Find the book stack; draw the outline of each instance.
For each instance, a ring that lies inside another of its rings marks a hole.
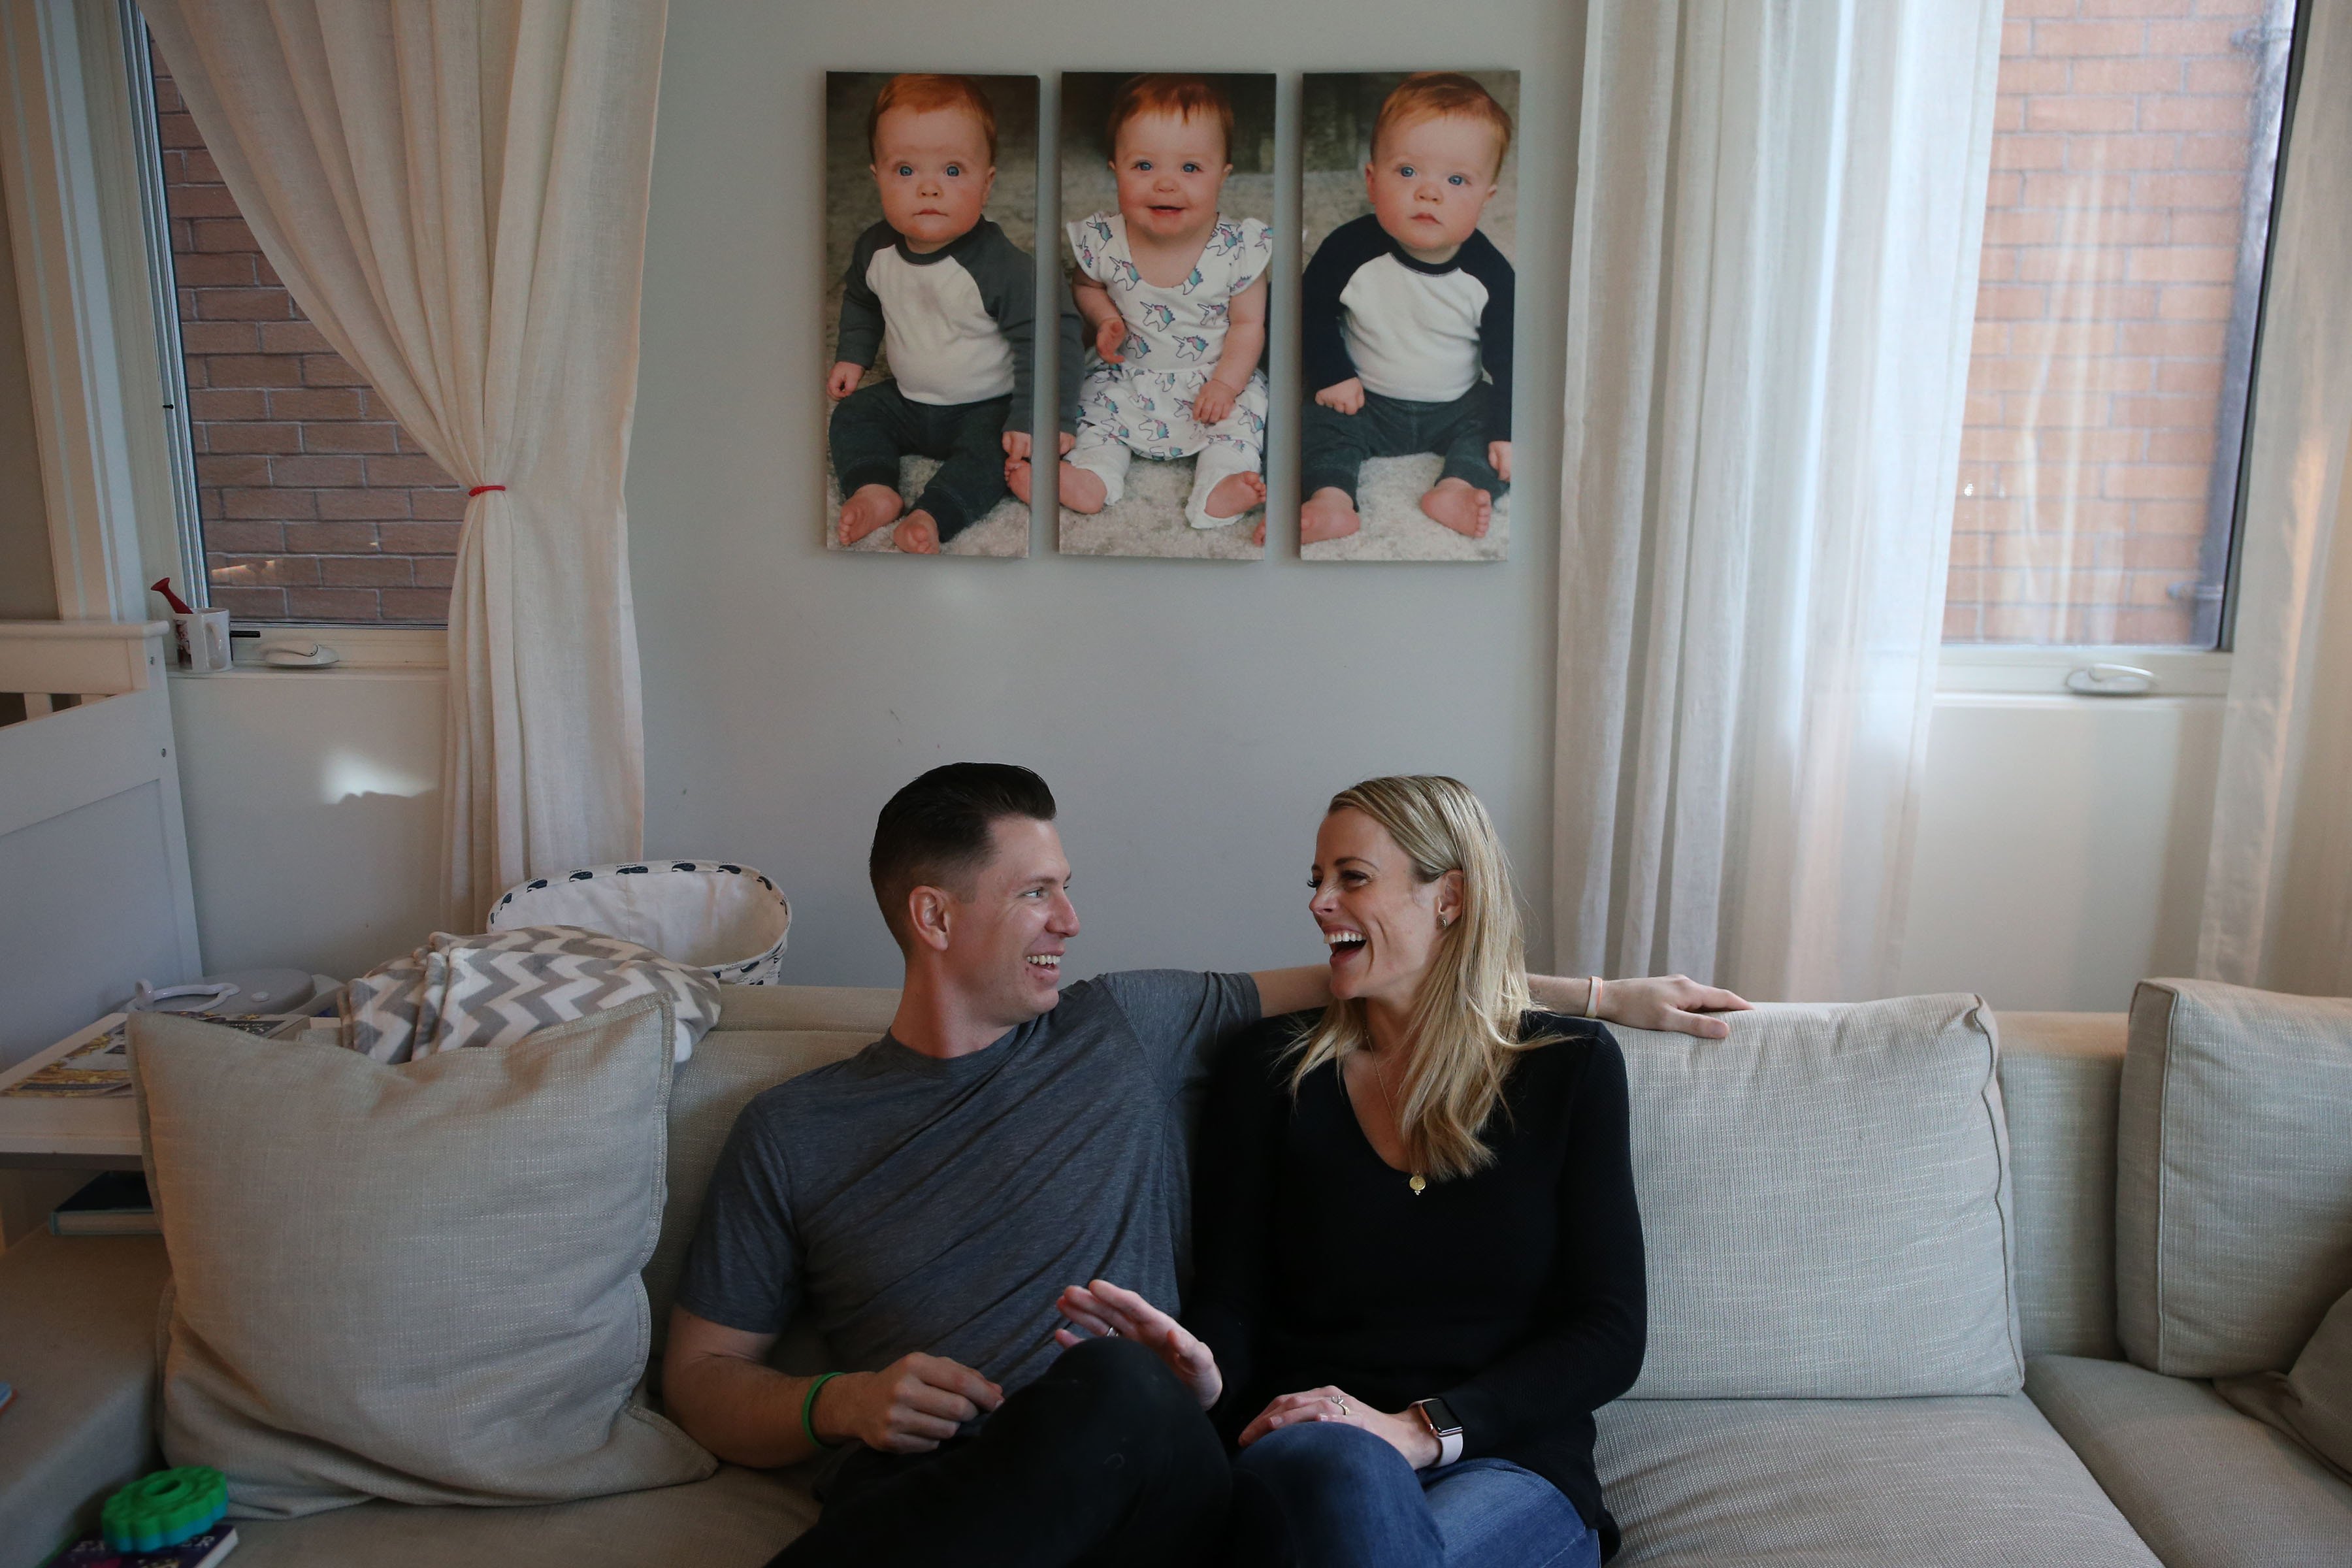
[[[52,1212],[48,1223],[51,1233],[59,1237],[142,1235],[159,1234],[159,1227],[142,1172],[107,1172],[93,1179]]]
[[[45,1564],[45,1568],[210,1568],[229,1554],[238,1543],[236,1530],[224,1522],[184,1542],[148,1552],[121,1551],[108,1546],[101,1537],[89,1537],[79,1541]]]

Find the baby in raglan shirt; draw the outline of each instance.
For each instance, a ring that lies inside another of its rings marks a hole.
[[[977,81],[961,76],[899,75],[883,86],[868,117],[869,148],[884,215],[856,243],[845,279],[836,351],[825,390],[839,404],[830,426],[831,454],[844,502],[836,523],[840,542],[849,545],[895,521],[893,542],[905,553],[933,553],[1006,497],[1004,464],[1029,457],[1034,363],[1034,260],[982,215],[995,178],[996,123],[992,107]],[[1064,313],[1062,452],[1070,449],[1076,425],[1076,317]],[[941,459],[940,467],[903,518],[898,464],[909,453]],[[882,347],[893,378],[860,388],[859,383]]]
[[[1510,413],[1514,275],[1511,264],[1477,226],[1496,184],[1513,129],[1508,114],[1475,79],[1457,72],[1423,72],[1408,78],[1389,95],[1376,120],[1365,175],[1373,212],[1334,229],[1315,252],[1302,281],[1304,373],[1313,395],[1302,417],[1301,542],[1338,539],[1360,531],[1356,484],[1366,458],[1434,452],[1445,459],[1437,483],[1421,497],[1421,510],[1437,522],[1470,537],[1483,537],[1511,474]]]

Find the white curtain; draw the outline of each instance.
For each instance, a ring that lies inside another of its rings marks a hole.
[[[1555,798],[1555,957],[1570,972],[1692,973],[1766,999],[1843,999],[1886,994],[1895,984],[1941,620],[2000,50],[2000,0],[1591,0],[1589,12],[1570,294]]]
[[[2264,325],[2241,536],[2233,650],[2200,938],[2199,973],[2263,988],[2318,994],[2352,994],[2352,295],[2345,285],[2352,257],[2352,6],[2311,7],[2296,122],[2287,132]]]
[[[479,930],[489,900],[527,875],[637,855],[643,823],[643,753],[637,660],[626,563],[623,484],[634,410],[640,289],[665,0],[143,0],[150,28],[228,189],[299,305],[439,464],[478,493],[468,505],[450,610],[448,712],[444,763],[446,921],[460,932]]]

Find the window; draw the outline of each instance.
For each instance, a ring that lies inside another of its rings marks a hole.
[[[1980,282],[1948,581],[1947,643],[2119,644],[2209,649],[2220,646],[2292,33],[2294,0],[2009,0],[2004,24]]]
[[[430,626],[445,623],[466,494],[395,423],[362,375],[336,354],[284,289],[240,216],[161,60],[146,48],[143,29],[135,29],[134,89],[148,71],[162,211],[157,262],[170,272],[158,301],[174,315],[183,385],[167,387],[165,399],[184,411],[184,533],[201,552],[205,580],[198,597],[244,621]]]

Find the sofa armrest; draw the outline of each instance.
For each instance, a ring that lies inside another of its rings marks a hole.
[[[158,1464],[152,1415],[156,1384],[155,1320],[168,1265],[160,1236],[61,1238],[37,1232],[0,1255],[0,1380],[15,1384],[16,1401],[0,1414],[0,1568],[35,1568],[73,1533],[93,1527],[103,1497]]]

